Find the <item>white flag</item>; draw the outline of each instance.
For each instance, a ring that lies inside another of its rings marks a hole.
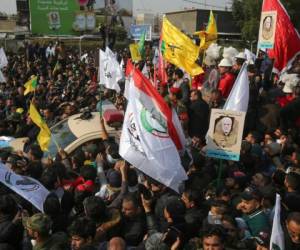
[[[157,63],[158,65],[159,57],[159,50],[156,46],[155,50],[152,62],[155,68],[159,67],[158,66]]]
[[[256,55],[249,50],[247,49],[246,48],[244,52],[247,59],[247,63],[250,64],[250,63],[254,64],[256,59]]]
[[[128,99],[129,101],[125,115],[120,144],[119,152],[122,157],[147,175],[154,179],[178,192],[178,187],[187,177],[185,170],[182,167],[178,151],[183,149],[185,145],[180,138],[182,128],[176,124],[177,121],[173,116],[178,114],[173,114],[171,109],[146,77],[137,69],[136,70],[130,61],[127,64],[127,76],[131,76],[129,84]]]
[[[6,66],[7,66],[8,62],[5,52],[3,48],[0,48],[0,69],[1,69]]]
[[[120,87],[118,83],[119,80],[122,79],[122,72],[119,65],[118,61],[115,58],[113,54],[109,52],[107,53],[100,50],[100,54],[99,73],[99,78],[100,84],[105,86],[107,88],[116,90],[119,94],[120,90]]]
[[[147,64],[145,63],[142,70],[143,75],[149,79],[149,73],[147,68]]]
[[[33,205],[39,210],[43,213],[43,205],[46,198],[48,196],[49,192],[40,182],[30,177],[18,175],[13,172],[6,167],[6,166],[1,163],[0,164],[0,181],[9,188],[21,196],[26,200],[30,202]]]
[[[105,52],[108,56],[113,58],[117,60],[117,54],[115,53],[107,46]]]
[[[6,82],[6,79],[3,74],[0,68],[0,83],[2,83]]]
[[[124,71],[124,67],[125,63],[124,65],[124,60],[122,59],[119,65],[120,69],[122,73],[122,78],[126,77],[125,76]]]
[[[88,54],[89,53],[85,53],[85,54],[81,56],[80,60],[82,61],[87,62]]]
[[[236,80],[228,98],[223,108],[223,109],[228,110],[236,111],[247,112],[249,100],[249,81],[247,69],[247,63],[244,63]]]
[[[285,249],[284,238],[284,234],[282,229],[280,216],[281,210],[281,198],[279,194],[276,194],[275,214],[274,215],[273,221],[272,232],[270,242],[270,250],[283,250]]]
[[[129,101],[125,115],[120,143],[120,148],[119,152],[122,157],[147,175],[154,179],[178,192],[178,187],[187,177],[186,173],[181,164],[179,154],[168,132],[166,121],[162,115],[157,109],[149,96],[136,87],[134,81],[130,81]]]

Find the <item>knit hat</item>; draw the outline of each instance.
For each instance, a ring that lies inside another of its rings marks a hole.
[[[108,171],[107,175],[108,183],[111,187],[116,188],[122,187],[121,186],[122,180],[120,172],[119,172],[115,170],[110,170],[112,171]]]
[[[52,226],[52,222],[50,218],[45,214],[39,213],[36,214],[30,217],[23,218],[23,224],[25,228],[30,229],[37,232],[45,234],[50,232]]]

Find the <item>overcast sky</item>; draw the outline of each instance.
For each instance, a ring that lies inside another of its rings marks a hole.
[[[16,3],[16,1],[8,0],[0,0],[1,4],[0,5],[0,12],[2,12],[8,14],[8,15],[17,14]]]
[[[225,9],[226,4],[230,8],[232,0],[116,0],[120,8],[133,8],[134,16],[138,13],[155,13],[153,14],[184,10],[185,9],[197,8],[216,9]],[[104,0],[96,0],[96,7],[104,7]]]
[[[134,14],[139,13],[162,13],[176,11],[184,10],[186,8],[194,8],[221,9],[225,9],[226,4],[229,8],[231,5],[232,0],[133,0],[134,6]]]

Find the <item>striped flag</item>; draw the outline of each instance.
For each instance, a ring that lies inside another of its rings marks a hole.
[[[128,98],[129,101],[125,115],[120,143],[120,148],[119,152],[122,157],[147,175],[178,192],[179,183],[187,179],[185,171],[182,167],[178,150],[183,150],[185,143],[184,135],[178,118],[175,112],[173,112],[151,83],[139,70],[134,68],[130,61],[127,66],[131,69],[131,76],[129,85]],[[127,73],[130,71],[127,69]]]

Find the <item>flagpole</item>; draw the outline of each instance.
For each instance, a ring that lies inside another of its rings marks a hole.
[[[221,183],[221,179],[222,173],[223,169],[222,171],[223,167],[223,161],[221,158],[220,160],[218,168],[218,172],[217,183],[217,188],[219,188]]]
[[[54,136],[52,134],[52,138],[54,143],[57,148],[58,152],[61,148],[58,143]]]

